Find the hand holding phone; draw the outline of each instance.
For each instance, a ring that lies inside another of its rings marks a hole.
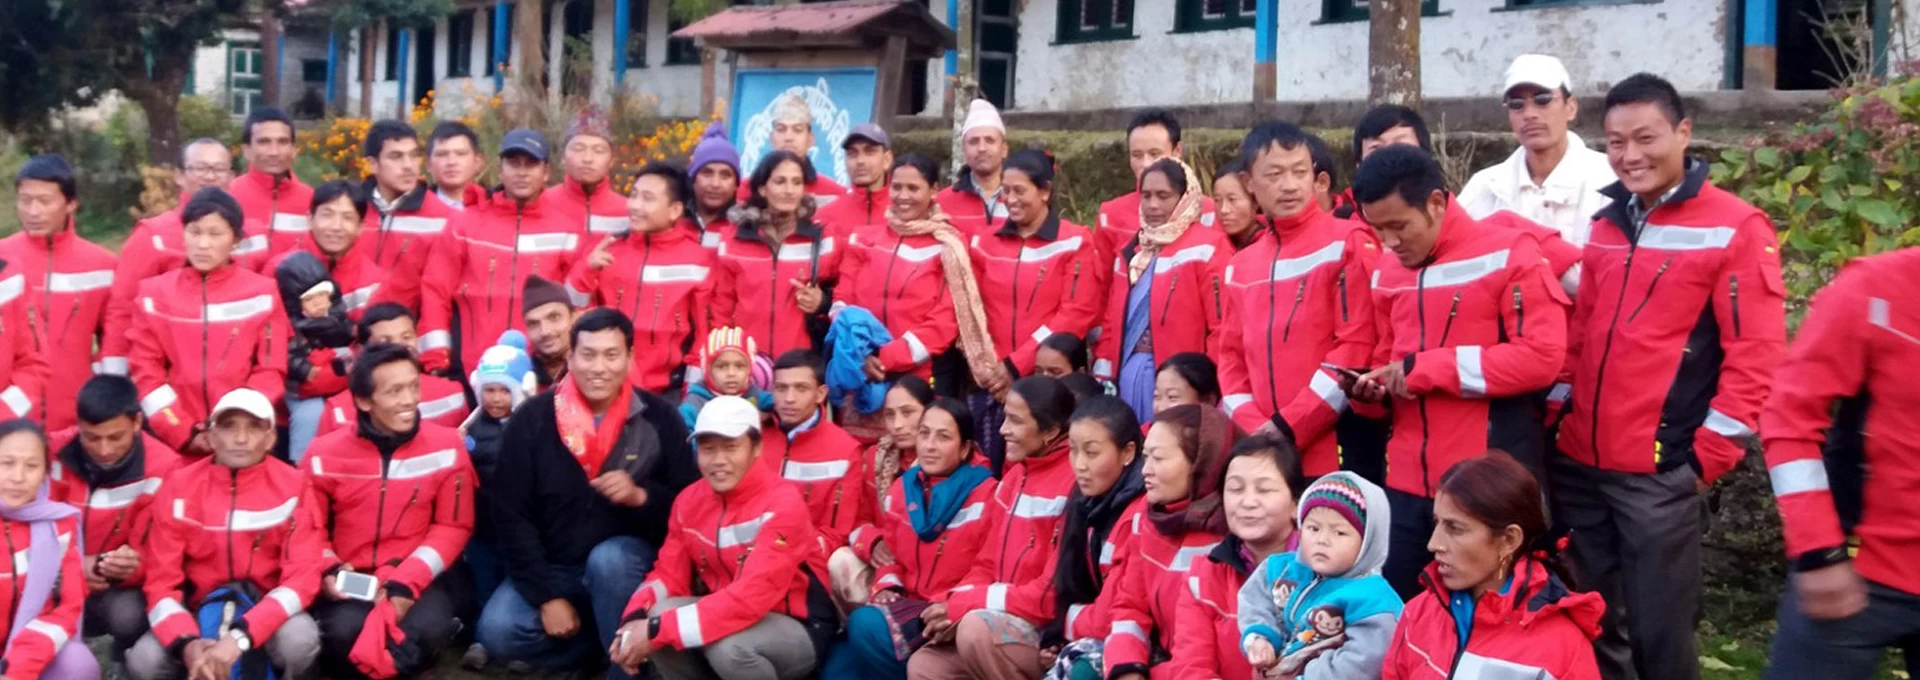
[[[379,579],[369,574],[343,570],[336,574],[335,578],[337,587],[343,596],[349,599],[371,602],[376,599],[379,589]]]

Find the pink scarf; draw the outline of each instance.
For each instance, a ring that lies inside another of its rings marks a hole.
[[[1198,220],[1202,207],[1202,199],[1198,177],[1190,166],[1183,161],[1179,161],[1187,180],[1187,187],[1169,219],[1164,223],[1155,225],[1148,223],[1143,210],[1139,216],[1141,227],[1137,234],[1138,248],[1129,262],[1129,283],[1136,282],[1163,248],[1177,240]]]

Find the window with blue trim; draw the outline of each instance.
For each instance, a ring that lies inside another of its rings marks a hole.
[[[1066,43],[1126,39],[1134,37],[1132,22],[1134,13],[1134,0],[1060,0],[1058,5],[1060,14],[1057,35],[1058,42]]]

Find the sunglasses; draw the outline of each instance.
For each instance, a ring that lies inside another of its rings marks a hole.
[[[1529,99],[1534,106],[1544,107],[1552,103],[1555,98],[1554,92],[1539,92],[1527,97],[1508,97],[1504,102],[1505,107],[1511,111],[1520,111],[1526,108]]]

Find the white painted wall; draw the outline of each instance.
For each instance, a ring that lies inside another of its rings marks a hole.
[[[1725,67],[1724,0],[1664,0],[1650,4],[1624,4],[1506,11],[1504,0],[1441,0],[1442,15],[1422,19],[1423,91],[1429,97],[1496,95],[1507,64],[1518,54],[1539,51],[1563,57],[1580,92],[1594,92],[1639,70],[1653,71],[1671,79],[1681,91],[1719,90]],[[1058,10],[1055,0],[1028,0],[1021,14],[1015,99],[1018,110],[1065,110],[1246,101],[1252,91],[1253,29],[1174,33],[1174,0],[1136,3],[1133,40],[1055,45]],[[1367,97],[1367,23],[1319,24],[1321,3],[1308,0],[1278,3],[1278,101],[1351,100]]]

